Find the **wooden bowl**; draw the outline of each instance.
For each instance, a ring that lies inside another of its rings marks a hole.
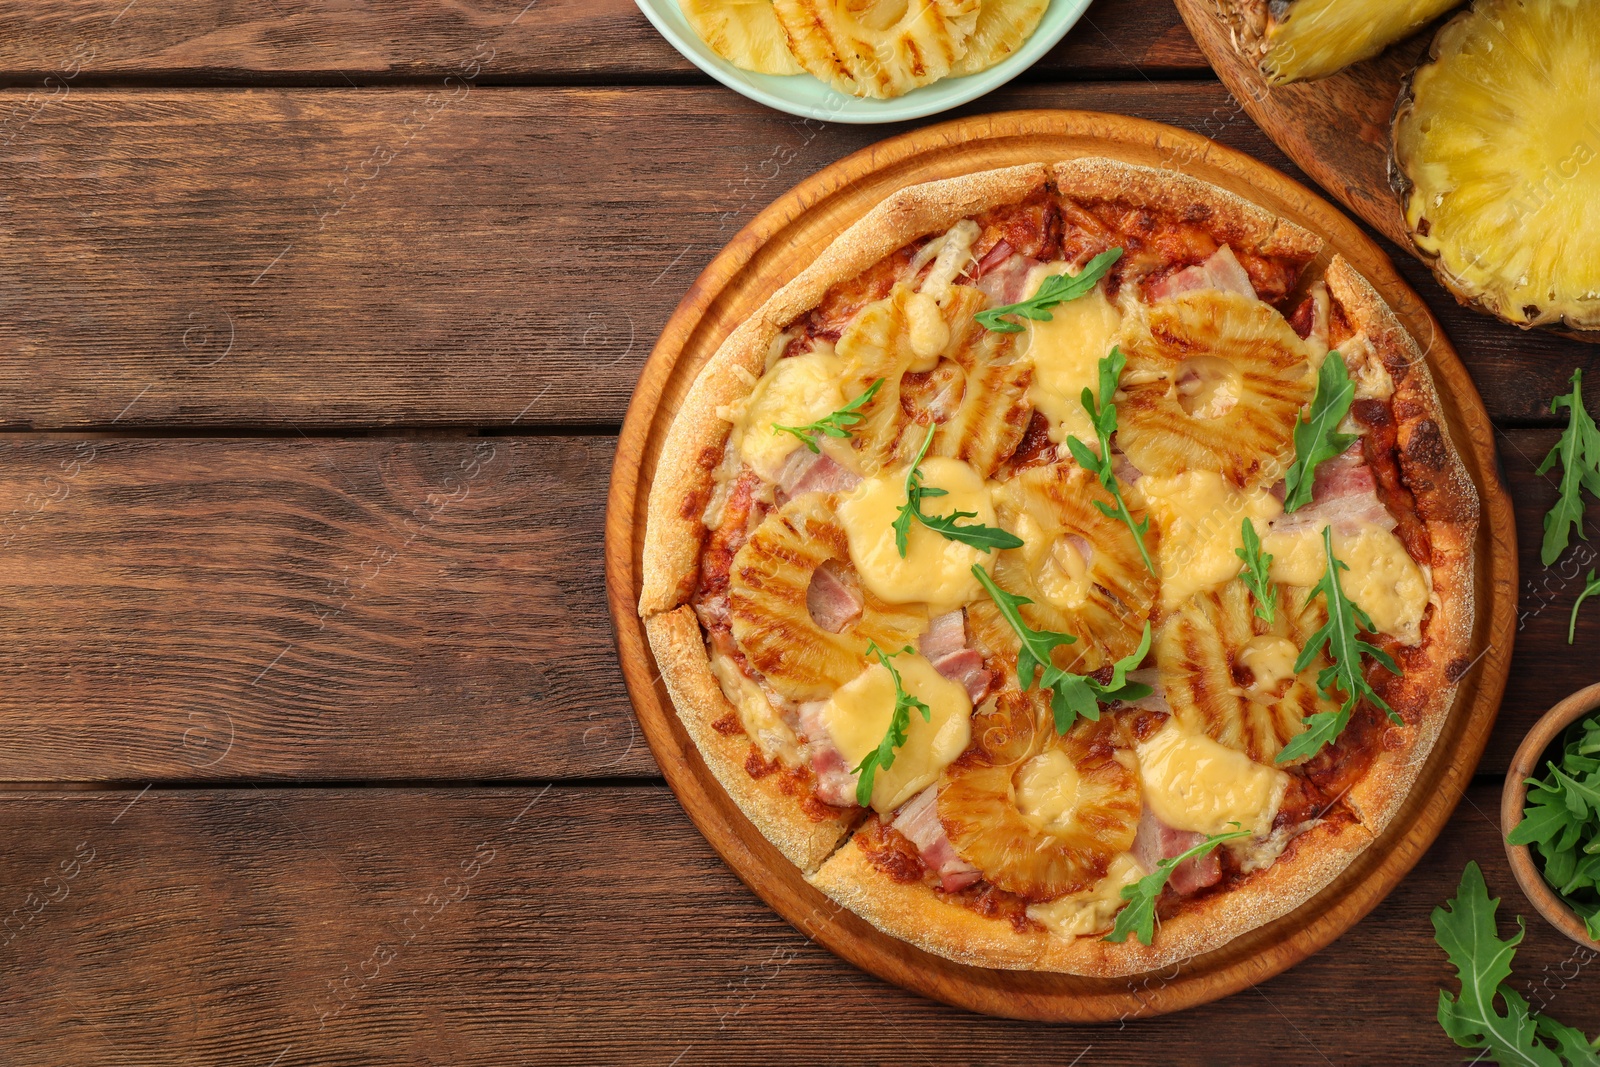
[[[1576,692],[1555,705],[1536,722],[1519,747],[1509,768],[1503,791],[1501,818],[1503,841],[1523,819],[1528,787],[1525,781],[1540,768],[1544,753],[1567,727],[1600,707],[1600,682]],[[1588,937],[1585,923],[1561,898],[1544,878],[1528,846],[1511,844],[1507,840],[1505,846],[1510,865],[1524,894],[1546,920],[1575,942],[1588,948],[1600,950],[1600,943]]]

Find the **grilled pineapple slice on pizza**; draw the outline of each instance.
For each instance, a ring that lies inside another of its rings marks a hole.
[[[797,75],[804,72],[789,50],[773,9],[772,0],[679,0],[681,9],[691,27],[713,51],[740,69],[758,73],[778,75]]]
[[[992,574],[1004,591],[1033,600],[1019,609],[1032,628],[1072,634],[1079,640],[1056,651],[1058,665],[1083,674],[1130,653],[1138,646],[1158,585],[1144,564],[1130,530],[1120,520],[1105,516],[1094,504],[1114,502],[1092,473],[1068,461],[1021,471],[995,490],[995,509],[1000,525],[1025,540],[1022,548],[998,552]],[[1019,639],[987,597],[968,606],[968,616],[977,643],[1014,669]]]
[[[1214,591],[1198,594],[1170,616],[1159,631],[1154,645],[1163,692],[1175,716],[1182,722],[1258,762],[1270,765],[1287,742],[1304,730],[1304,719],[1319,711],[1336,711],[1338,706],[1317,688],[1316,677],[1329,661],[1321,654],[1300,673],[1293,670],[1294,661],[1315,631],[1326,621],[1326,612],[1311,590],[1277,585],[1278,607],[1271,625],[1257,617],[1251,593],[1242,581],[1230,581]]]
[[[1270,23],[1266,34],[1267,51],[1260,65],[1270,82],[1280,84],[1329,76],[1354,63],[1373,57],[1391,44],[1406,37],[1431,20],[1460,4],[1463,0],[1294,0],[1282,15],[1271,15],[1283,8],[1278,2],[1268,5]]]
[[[1147,307],[1142,321],[1131,322],[1120,343],[1127,360],[1118,395],[1118,442],[1130,460],[1142,473],[1167,476],[1194,469],[1219,471],[1240,487],[1270,482],[1281,476],[1292,456],[1292,430],[1301,408],[1312,396],[1315,383],[1306,345],[1277,311],[1265,303],[1237,293],[1208,289],[1186,293]]]
[[[1110,717],[1100,722],[1081,721],[1064,737],[1056,736],[1047,710],[1037,696],[1008,689],[974,715],[973,732],[977,745],[942,771],[937,798],[938,815],[953,848],[993,885],[1037,902],[1089,888],[1103,876],[1113,859],[1132,845],[1143,806],[1135,773],[1116,758],[1116,749],[1127,743]]]
[[[878,378],[884,381],[872,399],[860,409],[864,417],[852,429],[850,445],[860,455],[863,471],[870,474],[897,463],[909,462],[923,443],[929,423],[938,426],[928,454],[961,459],[989,478],[1021,441],[1030,415],[1027,393],[1032,374],[1031,364],[1013,358],[1013,335],[990,333],[972,319],[987,300],[978,289],[952,285],[943,304],[901,283],[886,298],[867,305],[848,323],[834,349],[845,366],[844,393],[859,396]]]
[[[964,54],[979,14],[980,0],[775,0],[773,7],[791,52],[806,71],[842,92],[861,97],[893,98],[946,76]]]
[[[1417,68],[1395,114],[1392,161],[1412,242],[1430,261],[1441,282],[1461,300],[1519,326],[1563,325],[1576,331],[1600,331],[1600,135],[1600,7],[1593,0],[1482,0],[1438,32],[1430,60]]]
[[[1049,0],[983,0],[965,53],[956,63],[951,72],[952,76],[964,76],[986,70],[1010,56],[1033,34],[1049,5]]]
[[[831,633],[815,623],[806,602],[815,569],[828,560],[849,561],[847,536],[834,511],[832,496],[806,493],[766,518],[736,555],[730,572],[729,595],[732,636],[754,669],[780,694],[795,701],[821,700],[861,672],[869,640],[886,650],[896,650],[912,643],[927,629],[928,617],[923,605],[888,605],[862,588],[863,607],[860,619],[840,633]]]

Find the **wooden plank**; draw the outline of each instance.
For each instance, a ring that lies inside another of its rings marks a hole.
[[[652,774],[654,769],[623,690],[605,610],[601,557],[602,507],[614,442],[588,437],[427,440],[47,440],[11,437],[0,482],[0,600],[7,604],[0,653],[0,780],[511,778]]]
[[[1567,982],[1592,961],[1534,915],[1513,884],[1494,823],[1498,785],[1473,787],[1447,832],[1391,897],[1336,944],[1264,985],[1187,1013],[1092,1027],[1048,1027],[965,1014],[868,978],[814,945],[752,897],[689,826],[670,794],[659,788],[522,790],[241,790],[8,795],[0,807],[0,911],[11,1020],[0,1037],[6,1063],[248,1064],[461,1063],[1048,1063],[1142,1064],[1380,1062],[1453,1063],[1463,1059],[1434,1021],[1438,988],[1455,985],[1427,918],[1454,890],[1465,862],[1476,858],[1502,905],[1501,931],[1522,911],[1530,922],[1515,962],[1514,987],[1557,1017],[1592,1028],[1591,998]]]
[[[357,5],[327,0],[279,0],[243,5],[216,0],[141,0],[129,9],[79,0],[34,0],[13,4],[0,17],[0,76],[12,79],[73,78],[86,82],[130,77],[202,83],[312,82],[343,85],[349,80],[442,78],[478,56],[482,83],[686,79],[708,82],[656,32],[630,0],[472,0],[466,3]],[[1211,70],[1172,6],[1164,0],[1098,0],[1075,31],[1036,65],[1033,74],[1082,78],[1198,73]]]
[[[0,475],[0,690],[0,781],[123,781],[262,778],[353,779],[627,776],[656,774],[619,677],[601,578],[602,507],[613,449],[610,439],[585,437],[410,440],[51,439],[13,436]],[[1555,498],[1553,480],[1532,473],[1555,437],[1551,431],[1513,430],[1497,441],[1518,515],[1524,616],[1505,702],[1481,769],[1501,773],[1525,730],[1544,709],[1589,681],[1586,653],[1600,638],[1600,603],[1583,616],[1576,648],[1564,645],[1568,612],[1600,542],[1577,543],[1568,559],[1546,572],[1537,561],[1541,516]]]
[[[907,127],[809,126],[718,89],[471,89],[465,82],[453,89],[72,92],[0,113],[0,189],[0,348],[15,355],[0,367],[0,427],[36,429],[155,426],[325,428],[409,425],[617,425],[651,341],[699,270],[768,201],[829,162]],[[1554,338],[1538,339],[1460,309],[1421,271],[1414,276],[1501,418],[1540,419],[1573,365],[1600,362],[1593,347]],[[1078,106],[1180,123],[1282,167],[1286,161],[1215,83],[1146,82],[1027,86],[1003,92],[970,109]],[[0,94],[20,106],[26,94]]]

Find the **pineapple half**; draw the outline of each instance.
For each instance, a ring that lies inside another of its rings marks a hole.
[[[772,0],[680,0],[680,7],[690,26],[700,38],[720,56],[741,69],[757,73],[776,75],[797,75],[804,72],[789,50],[773,9]]]
[[[1032,377],[1031,363],[1013,358],[1013,336],[985,331],[973,318],[988,299],[974,287],[952,285],[942,303],[901,283],[886,298],[864,306],[844,329],[834,350],[845,366],[844,394],[861,395],[876,379],[884,380],[872,400],[861,408],[864,418],[852,428],[850,446],[858,452],[864,474],[912,461],[931,423],[937,426],[928,455],[962,459],[988,479],[1014,451],[1025,433],[1031,411],[1027,396]]]
[[[1034,601],[1019,610],[1030,627],[1072,634],[1079,640],[1056,651],[1058,665],[1085,674],[1136,650],[1159,587],[1144,564],[1130,530],[1120,520],[1105,516],[1094,503],[1114,504],[1095,476],[1070,461],[1020,471],[995,491],[995,510],[1000,525],[1025,540],[1022,548],[998,552],[992,573],[997,584],[1006,591]],[[991,600],[984,598],[968,606],[968,619],[978,645],[1001,659],[1013,673],[1020,641]]]
[[[1301,672],[1293,672],[1294,660],[1316,630],[1326,621],[1326,612],[1310,590],[1279,584],[1274,623],[1266,623],[1255,614],[1255,604],[1245,583],[1234,580],[1213,591],[1196,595],[1165,621],[1155,641],[1158,672],[1165,697],[1179,721],[1268,766],[1287,742],[1304,730],[1304,720],[1315,712],[1337,710],[1338,706],[1317,688],[1316,677],[1329,661],[1321,654]]]
[[[1118,394],[1118,444],[1142,473],[1168,477],[1192,469],[1218,470],[1234,483],[1244,487],[1278,480],[1292,455],[1292,431],[1302,406],[1311,400],[1315,384],[1306,344],[1273,307],[1241,294],[1205,288],[1159,302],[1146,309],[1143,323],[1132,321],[1119,344],[1127,359]]]
[[[979,16],[980,0],[775,0],[773,7],[791,52],[805,70],[841,92],[863,97],[892,98],[947,76],[964,53]]]
[[[972,733],[978,744],[942,772],[937,797],[937,812],[953,848],[994,886],[1037,902],[1089,888],[1103,876],[1114,858],[1131,847],[1143,807],[1140,788],[1126,751],[1129,738],[1111,715],[1098,722],[1081,721],[1063,737],[1056,736],[1042,700],[1010,688],[975,712]],[[1047,806],[1041,811],[1036,798],[1042,796]]]
[[[1281,2],[1268,4],[1267,50],[1260,67],[1270,82],[1279,84],[1325,77],[1373,56],[1457,5],[1463,0],[1293,0],[1284,12]]]
[[[1050,0],[982,0],[980,11],[965,53],[955,64],[951,72],[952,76],[963,76],[983,71],[1006,59],[1034,32],[1048,7]]]
[[[753,668],[781,695],[795,701],[821,700],[862,672],[869,640],[890,651],[913,643],[929,626],[924,605],[888,605],[863,588],[863,610],[857,622],[837,635],[822,628],[813,620],[806,602],[815,569],[829,559],[849,563],[847,535],[835,514],[833,496],[813,493],[800,496],[765,519],[733,559],[729,589],[731,629],[734,640]]]
[[[1394,120],[1391,170],[1414,245],[1430,262],[1442,283],[1460,300],[1522,327],[1562,325],[1575,332],[1600,330],[1600,92],[1600,5],[1589,0],[1481,0],[1438,32],[1428,61],[1418,66],[1401,98]]]

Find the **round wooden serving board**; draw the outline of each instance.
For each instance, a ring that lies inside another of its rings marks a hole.
[[[1245,112],[1301,169],[1350,209],[1403,249],[1414,253],[1399,205],[1388,179],[1390,123],[1404,78],[1428,50],[1438,22],[1374,57],[1321,80],[1281,86],[1270,86],[1254,61],[1243,56],[1235,44],[1237,30],[1216,0],[1174,0],[1185,24],[1216,72]]]
[[[693,822],[745,883],[805,935],[872,974],[946,1003],[1000,1016],[1053,1021],[1110,1021],[1173,1011],[1219,998],[1274,975],[1331,942],[1375,906],[1409,870],[1443,827],[1479,761],[1503,692],[1514,630],[1517,571],[1511,503],[1497,475],[1490,422],[1468,375],[1434,319],[1375,244],[1335,208],[1273,169],[1194,134],[1139,119],[1074,111],[1029,111],[968,118],[913,131],[858,152],[801,183],[757,216],[704,270],[671,317],[644,369],[620,437],[608,504],[606,546],[608,592],[625,680],[656,761]],[[1228,189],[1319,233],[1386,296],[1427,352],[1453,436],[1482,497],[1484,518],[1477,543],[1477,664],[1462,681],[1453,714],[1395,826],[1318,896],[1291,914],[1164,973],[1115,979],[985,969],[955,964],[882,934],[814,889],[746,820],[708,771],[678,722],[651,655],[636,609],[648,490],[665,432],[694,377],[727,334],[836,236],[891,191],[910,184],[1029,161],[1050,161],[1099,154],[1141,164],[1177,168]]]

